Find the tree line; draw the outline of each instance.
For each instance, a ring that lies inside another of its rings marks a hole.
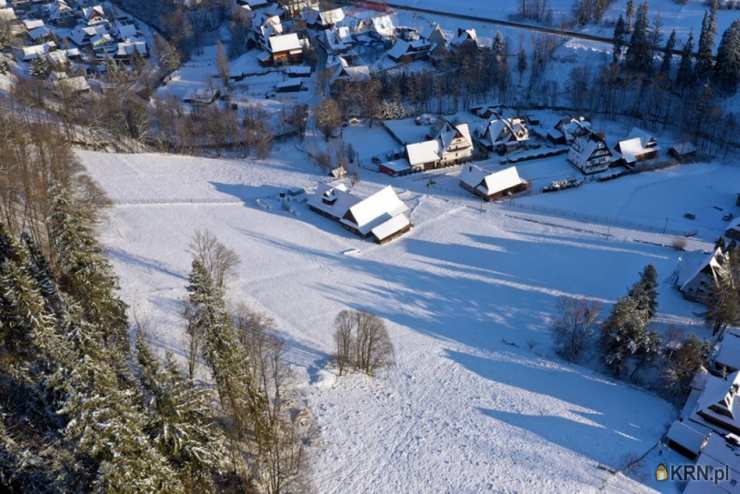
[[[9,151],[12,161],[3,160],[3,215],[0,224],[0,490],[15,492],[187,492],[263,492],[268,493],[303,492],[311,488],[306,449],[315,432],[311,415],[295,389],[272,320],[244,306],[228,307],[224,281],[236,261],[233,254],[210,235],[197,235],[190,249],[194,257],[184,312],[192,362],[185,371],[170,353],[161,360],[149,345],[149,328],[140,323],[132,342],[126,303],[118,296],[118,280],[95,235],[101,202],[91,201],[87,183],[54,126],[30,123],[14,127]],[[19,154],[27,150],[31,155],[24,161]]]

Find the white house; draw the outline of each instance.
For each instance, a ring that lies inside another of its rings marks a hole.
[[[584,174],[589,174],[604,171],[608,169],[614,159],[614,154],[610,149],[603,136],[590,131],[590,133],[576,138],[572,144],[568,154],[568,160]]]
[[[372,237],[377,243],[384,243],[406,232],[412,227],[407,215],[408,208],[398,197],[392,187],[388,186],[363,199],[356,197],[343,185],[321,184],[314,195],[308,197],[308,204],[311,209],[334,220],[339,222],[348,229],[363,237]]]
[[[468,160],[473,156],[474,148],[468,124],[464,123],[454,125],[445,121],[441,121],[441,126],[432,139],[426,141],[405,145],[406,156],[412,171],[419,171],[448,166]]]
[[[513,194],[527,190],[529,183],[521,178],[516,167],[512,167],[496,172],[491,173],[475,165],[465,165],[459,175],[460,185],[467,190],[488,201],[495,200],[504,196]]]

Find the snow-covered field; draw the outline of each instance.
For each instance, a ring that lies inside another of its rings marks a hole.
[[[565,363],[552,353],[548,327],[559,295],[584,296],[609,304],[623,294],[646,263],[654,263],[660,278],[659,320],[708,335],[694,314],[698,307],[681,300],[670,281],[680,254],[668,248],[627,240],[645,238],[671,241],[658,234],[624,230],[607,240],[604,225],[587,225],[562,218],[479,203],[454,184],[454,177],[440,174],[432,187],[424,175],[393,179],[365,171],[357,188],[364,194],[390,182],[411,208],[412,232],[388,245],[378,246],[358,238],[299,203],[286,209],[275,196],[288,186],[311,186],[324,178],[292,144],[282,144],[265,162],[156,155],[121,155],[79,151],[80,159],[114,201],[101,235],[122,281],[123,295],[139,319],[146,322],[159,347],[181,354],[184,342],[181,304],[190,262],[187,245],[194,231],[209,228],[243,260],[230,292],[234,301],[244,301],[272,315],[290,346],[290,357],[304,383],[305,392],[320,424],[323,447],[311,453],[318,493],[334,493],[611,492],[677,491],[677,485],[654,483],[654,469],[659,461],[681,461],[668,450],[656,449],[636,468],[615,477],[597,465],[618,469],[656,444],[675,414],[671,405],[656,396],[583,367]],[[698,212],[726,197],[701,189],[711,183],[737,183],[737,166],[699,165],[662,172],[654,178],[586,185],[581,189],[551,196],[563,208],[615,208],[636,220],[646,211],[675,200],[668,192],[675,183],[680,198],[691,183],[699,192],[689,205]],[[348,307],[372,310],[387,321],[396,350],[397,366],[373,381],[357,375],[336,380],[327,364],[332,347],[332,320],[339,311]],[[550,195],[533,195],[532,201],[550,201]],[[613,204],[622,195],[628,206]],[[709,247],[708,243],[694,242],[693,248]]]
[[[702,18],[708,7],[705,0],[688,0],[684,6],[673,0],[648,0],[649,13],[651,22],[656,15],[660,15],[665,35],[675,28],[679,41],[685,40],[690,32],[694,33],[696,43],[701,27]],[[492,1],[482,2],[478,0],[393,0],[394,4],[438,10],[443,12],[489,18],[495,20],[509,20],[518,13],[520,1]],[[614,24],[620,15],[625,15],[627,0],[617,0],[608,8],[601,25],[590,25],[580,29],[584,32],[608,37],[612,35]],[[557,24],[563,19],[570,19],[573,5],[573,0],[547,0],[547,6],[553,10],[553,18]],[[721,35],[740,14],[735,10],[718,10],[718,34],[715,42],[719,43]],[[635,1],[636,8],[641,2]]]

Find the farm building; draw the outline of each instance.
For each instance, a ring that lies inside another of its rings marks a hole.
[[[480,136],[480,143],[490,151],[506,152],[524,144],[529,140],[529,130],[525,121],[520,118],[497,118],[489,122]]]
[[[727,262],[726,254],[718,247],[713,253],[709,254],[698,252],[687,254],[681,262],[677,274],[676,282],[679,289],[686,298],[698,302],[705,303],[718,282],[719,278],[722,274]]]
[[[301,63],[303,59],[303,46],[296,33],[292,33],[282,35],[270,36],[269,41],[269,49],[271,56],[272,63],[277,65],[287,63]]]
[[[321,184],[314,195],[309,197],[308,204],[311,209],[340,223],[346,228],[363,237],[371,237],[378,243],[385,243],[403,234],[411,228],[411,224],[406,214],[408,208],[398,197],[392,187],[388,186],[363,199],[356,197],[343,185]]]
[[[614,156],[603,136],[590,131],[587,135],[577,137],[572,144],[568,154],[568,160],[584,174],[589,174],[607,170],[613,161]]]
[[[460,185],[467,190],[488,201],[496,200],[502,197],[524,191],[528,189],[529,184],[519,176],[516,167],[511,167],[497,172],[491,173],[475,165],[465,165],[459,176]]]

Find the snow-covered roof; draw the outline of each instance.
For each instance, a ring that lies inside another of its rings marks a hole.
[[[720,348],[714,359],[715,363],[734,370],[740,369],[740,335],[731,331],[726,331],[722,340]]]
[[[395,33],[395,26],[392,19],[389,15],[383,15],[372,18],[372,22],[373,28],[376,33],[384,37],[393,37]]]
[[[90,19],[94,17],[104,17],[105,13],[104,9],[102,5],[94,5],[96,6],[82,8],[83,15],[86,19]]]
[[[731,477],[740,476],[740,447],[732,444],[723,437],[717,434],[710,434],[706,441],[704,442],[700,457],[697,461],[697,464],[702,465],[710,464],[722,467],[727,466],[732,470]]]
[[[240,0],[240,4],[241,3],[253,9],[260,8],[266,6],[270,4],[270,0]]]
[[[409,227],[410,226],[410,222],[408,218],[405,214],[400,214],[371,229],[371,234],[380,242]]]
[[[519,175],[516,167],[511,167],[497,172],[491,173],[475,165],[464,165],[458,178],[466,185],[478,190],[486,195],[493,195],[517,187],[526,183]]]
[[[489,121],[484,134],[489,144],[493,147],[503,144],[516,143],[525,141],[529,139],[529,131],[523,119],[519,118],[499,118]]]
[[[319,12],[318,16],[320,21],[322,25],[327,26],[336,24],[340,22],[345,19],[345,15],[343,10],[341,7],[335,9]]]
[[[460,29],[456,37],[451,40],[450,43],[453,46],[459,46],[468,42],[473,42],[477,44],[478,40],[476,30],[471,28],[466,30]]]
[[[694,153],[698,150],[695,145],[689,142],[684,142],[680,143],[676,143],[670,147],[675,152],[680,155],[685,155]]]
[[[654,151],[654,148],[648,148],[644,146],[641,137],[634,137],[618,142],[618,148],[619,152],[627,163],[635,163],[641,156]]]
[[[406,149],[409,162],[412,166],[420,165],[437,162],[441,159],[440,152],[441,152],[440,143],[438,140],[434,139],[425,142],[410,144],[406,146]]]
[[[388,49],[387,55],[392,59],[397,61],[402,57],[407,54],[410,49],[410,46],[408,42],[403,40],[397,40],[393,46],[389,51]]]
[[[298,50],[302,50],[302,45],[296,33],[290,33],[282,35],[272,36],[269,39],[270,51],[274,53]]]
[[[327,214],[337,220],[342,218],[352,205],[356,204],[360,199],[350,193],[345,185],[341,183],[320,183],[317,187],[315,193],[308,196],[307,202],[312,207]]]
[[[44,26],[45,25],[43,20],[37,19],[26,19],[22,21],[26,29],[26,30],[30,31]]]
[[[132,56],[136,53],[145,57],[148,53],[148,49],[147,45],[145,41],[125,41],[117,44],[116,49],[116,55],[120,57]]]
[[[350,207],[342,221],[355,227],[363,234],[367,234],[374,228],[392,218],[408,211],[408,207],[400,200],[391,186],[387,186]]]
[[[666,438],[674,442],[697,455],[698,455],[705,442],[707,434],[702,431],[698,431],[696,428],[690,427],[687,423],[677,420],[673,422],[666,435]]]
[[[717,248],[714,252],[708,254],[698,251],[691,252],[684,255],[679,265],[678,271],[677,284],[680,290],[684,290],[691,281],[708,265],[717,269],[722,268],[716,258],[722,254],[721,248]]]
[[[7,5],[7,0],[0,0],[0,8],[5,8]]]
[[[35,41],[38,41],[51,35],[51,31],[48,27],[44,26],[40,26],[40,27],[30,30],[27,33],[30,38]]]
[[[732,419],[736,420],[740,417],[735,416],[734,409],[736,388],[740,383],[740,372],[737,371],[727,376],[727,380],[710,375],[707,376],[704,389],[697,402],[697,412],[704,411],[712,407],[719,404],[729,412]]]
[[[630,131],[627,136],[628,139],[635,138],[635,137],[640,138],[643,147],[654,147],[657,145],[657,141],[653,134],[641,128],[637,127],[633,127]]]
[[[119,38],[124,40],[137,37],[138,33],[137,29],[135,25],[131,24],[116,23],[115,30]]]
[[[14,48],[17,57],[20,57],[22,61],[29,61],[39,57],[48,53],[52,50],[56,48],[56,44],[52,41],[36,45],[23,46]]]

